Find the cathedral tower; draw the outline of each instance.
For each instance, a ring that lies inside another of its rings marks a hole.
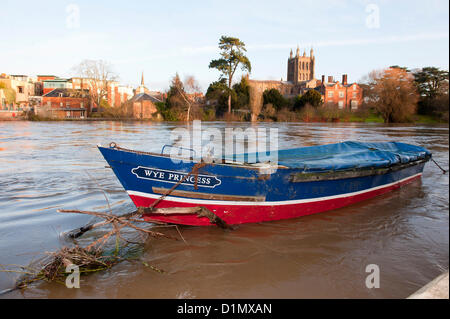
[[[305,50],[302,56],[300,56],[300,50],[297,46],[296,56],[293,58],[291,53],[288,61],[287,76],[287,80],[294,84],[298,84],[300,82],[309,81],[315,78],[314,70],[315,72],[315,59],[312,47],[310,51],[310,56],[307,56]]]

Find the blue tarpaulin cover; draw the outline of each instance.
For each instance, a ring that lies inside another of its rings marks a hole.
[[[233,160],[239,162],[254,163],[278,160],[278,164],[292,168],[299,168],[306,172],[335,171],[362,168],[377,168],[388,167],[395,164],[412,162],[432,155],[427,149],[418,146],[397,142],[365,142],[348,141],[340,143],[297,148],[278,151],[278,159],[274,156],[261,153],[243,154],[237,154]],[[226,156],[226,160],[232,160],[232,156]]]

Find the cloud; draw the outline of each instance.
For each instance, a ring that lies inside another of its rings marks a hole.
[[[311,47],[315,48],[322,47],[350,46],[373,45],[395,43],[449,39],[449,32],[442,32],[440,33],[421,33],[409,35],[395,35],[379,37],[369,37],[353,39],[342,39],[327,41],[303,42],[302,47]],[[132,63],[150,61],[156,59],[164,59],[177,57],[202,55],[206,54],[217,53],[218,49],[217,45],[204,45],[206,46],[186,47],[179,49],[166,50],[165,52],[157,52],[148,54],[145,58],[115,60],[116,63]],[[247,45],[247,49],[256,51],[265,50],[274,50],[296,48],[298,43],[268,43],[266,44],[251,44]]]
[[[342,39],[330,41],[323,41],[311,42],[307,43],[306,47],[326,47],[341,46],[360,45],[381,44],[385,44],[403,42],[411,42],[431,40],[435,40],[448,39],[450,34],[447,32],[445,33],[422,33],[411,35],[396,35],[381,37],[370,37],[354,39]],[[294,48],[298,45],[291,43],[289,44],[269,44],[249,45],[247,49],[256,50],[285,49]]]

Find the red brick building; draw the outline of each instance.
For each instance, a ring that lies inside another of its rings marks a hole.
[[[62,89],[54,89],[42,97],[42,105],[38,113],[38,115],[45,117],[57,118],[61,119],[66,118],[86,118],[90,110],[90,105],[89,92],[86,90]]]
[[[42,84],[42,94],[47,94],[56,89],[57,89],[89,90],[87,91],[103,89],[104,85],[102,81],[85,78],[75,77],[67,79],[59,78],[53,76],[49,76],[38,76],[38,82]],[[124,86],[115,81],[111,81],[106,84],[106,100],[110,106],[117,107],[121,105],[133,97],[133,89],[128,86]]]
[[[308,91],[313,89],[317,91],[321,94],[324,105],[330,104],[335,105],[341,109],[345,109],[354,110],[359,108],[363,101],[363,89],[356,83],[348,83],[346,73],[342,77],[342,82],[334,81],[333,77],[329,76],[327,82],[325,82],[325,76],[322,74],[322,80],[315,79],[316,62],[313,49],[310,50],[310,56],[306,55],[305,49],[302,56],[298,47],[295,57],[291,49],[288,61],[287,81],[282,80],[278,81],[271,80],[269,81],[249,80],[249,84],[258,92],[262,95],[265,90],[276,89],[286,98],[293,98],[298,95],[303,95]]]
[[[361,87],[356,83],[347,83],[347,74],[342,75],[342,82],[336,81],[331,77],[328,77],[328,82],[325,82],[325,77],[326,76],[322,75],[322,80],[319,86],[315,88],[322,96],[323,98],[324,105],[330,104],[337,105],[341,109],[345,109],[354,110],[360,107],[362,103],[363,99],[363,91]]]
[[[139,93],[131,99],[132,105],[131,114],[133,118],[142,119],[151,119],[156,116],[158,111],[156,107],[155,103],[162,101],[146,93]]]

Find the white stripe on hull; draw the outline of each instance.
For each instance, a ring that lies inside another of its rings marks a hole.
[[[360,191],[330,196],[316,198],[295,200],[277,201],[256,202],[238,201],[227,201],[209,200],[185,198],[176,197],[168,196],[164,199],[169,201],[187,203],[201,205],[219,205],[230,206],[234,205],[239,206],[269,206],[288,205],[306,203],[336,199],[341,198],[349,197],[381,189],[390,187],[407,181],[413,179],[422,175],[422,172],[417,174],[413,175],[395,182],[387,184]],[[161,195],[147,193],[136,191],[127,191],[128,194],[131,195],[139,196],[148,198],[157,199],[161,197]]]

